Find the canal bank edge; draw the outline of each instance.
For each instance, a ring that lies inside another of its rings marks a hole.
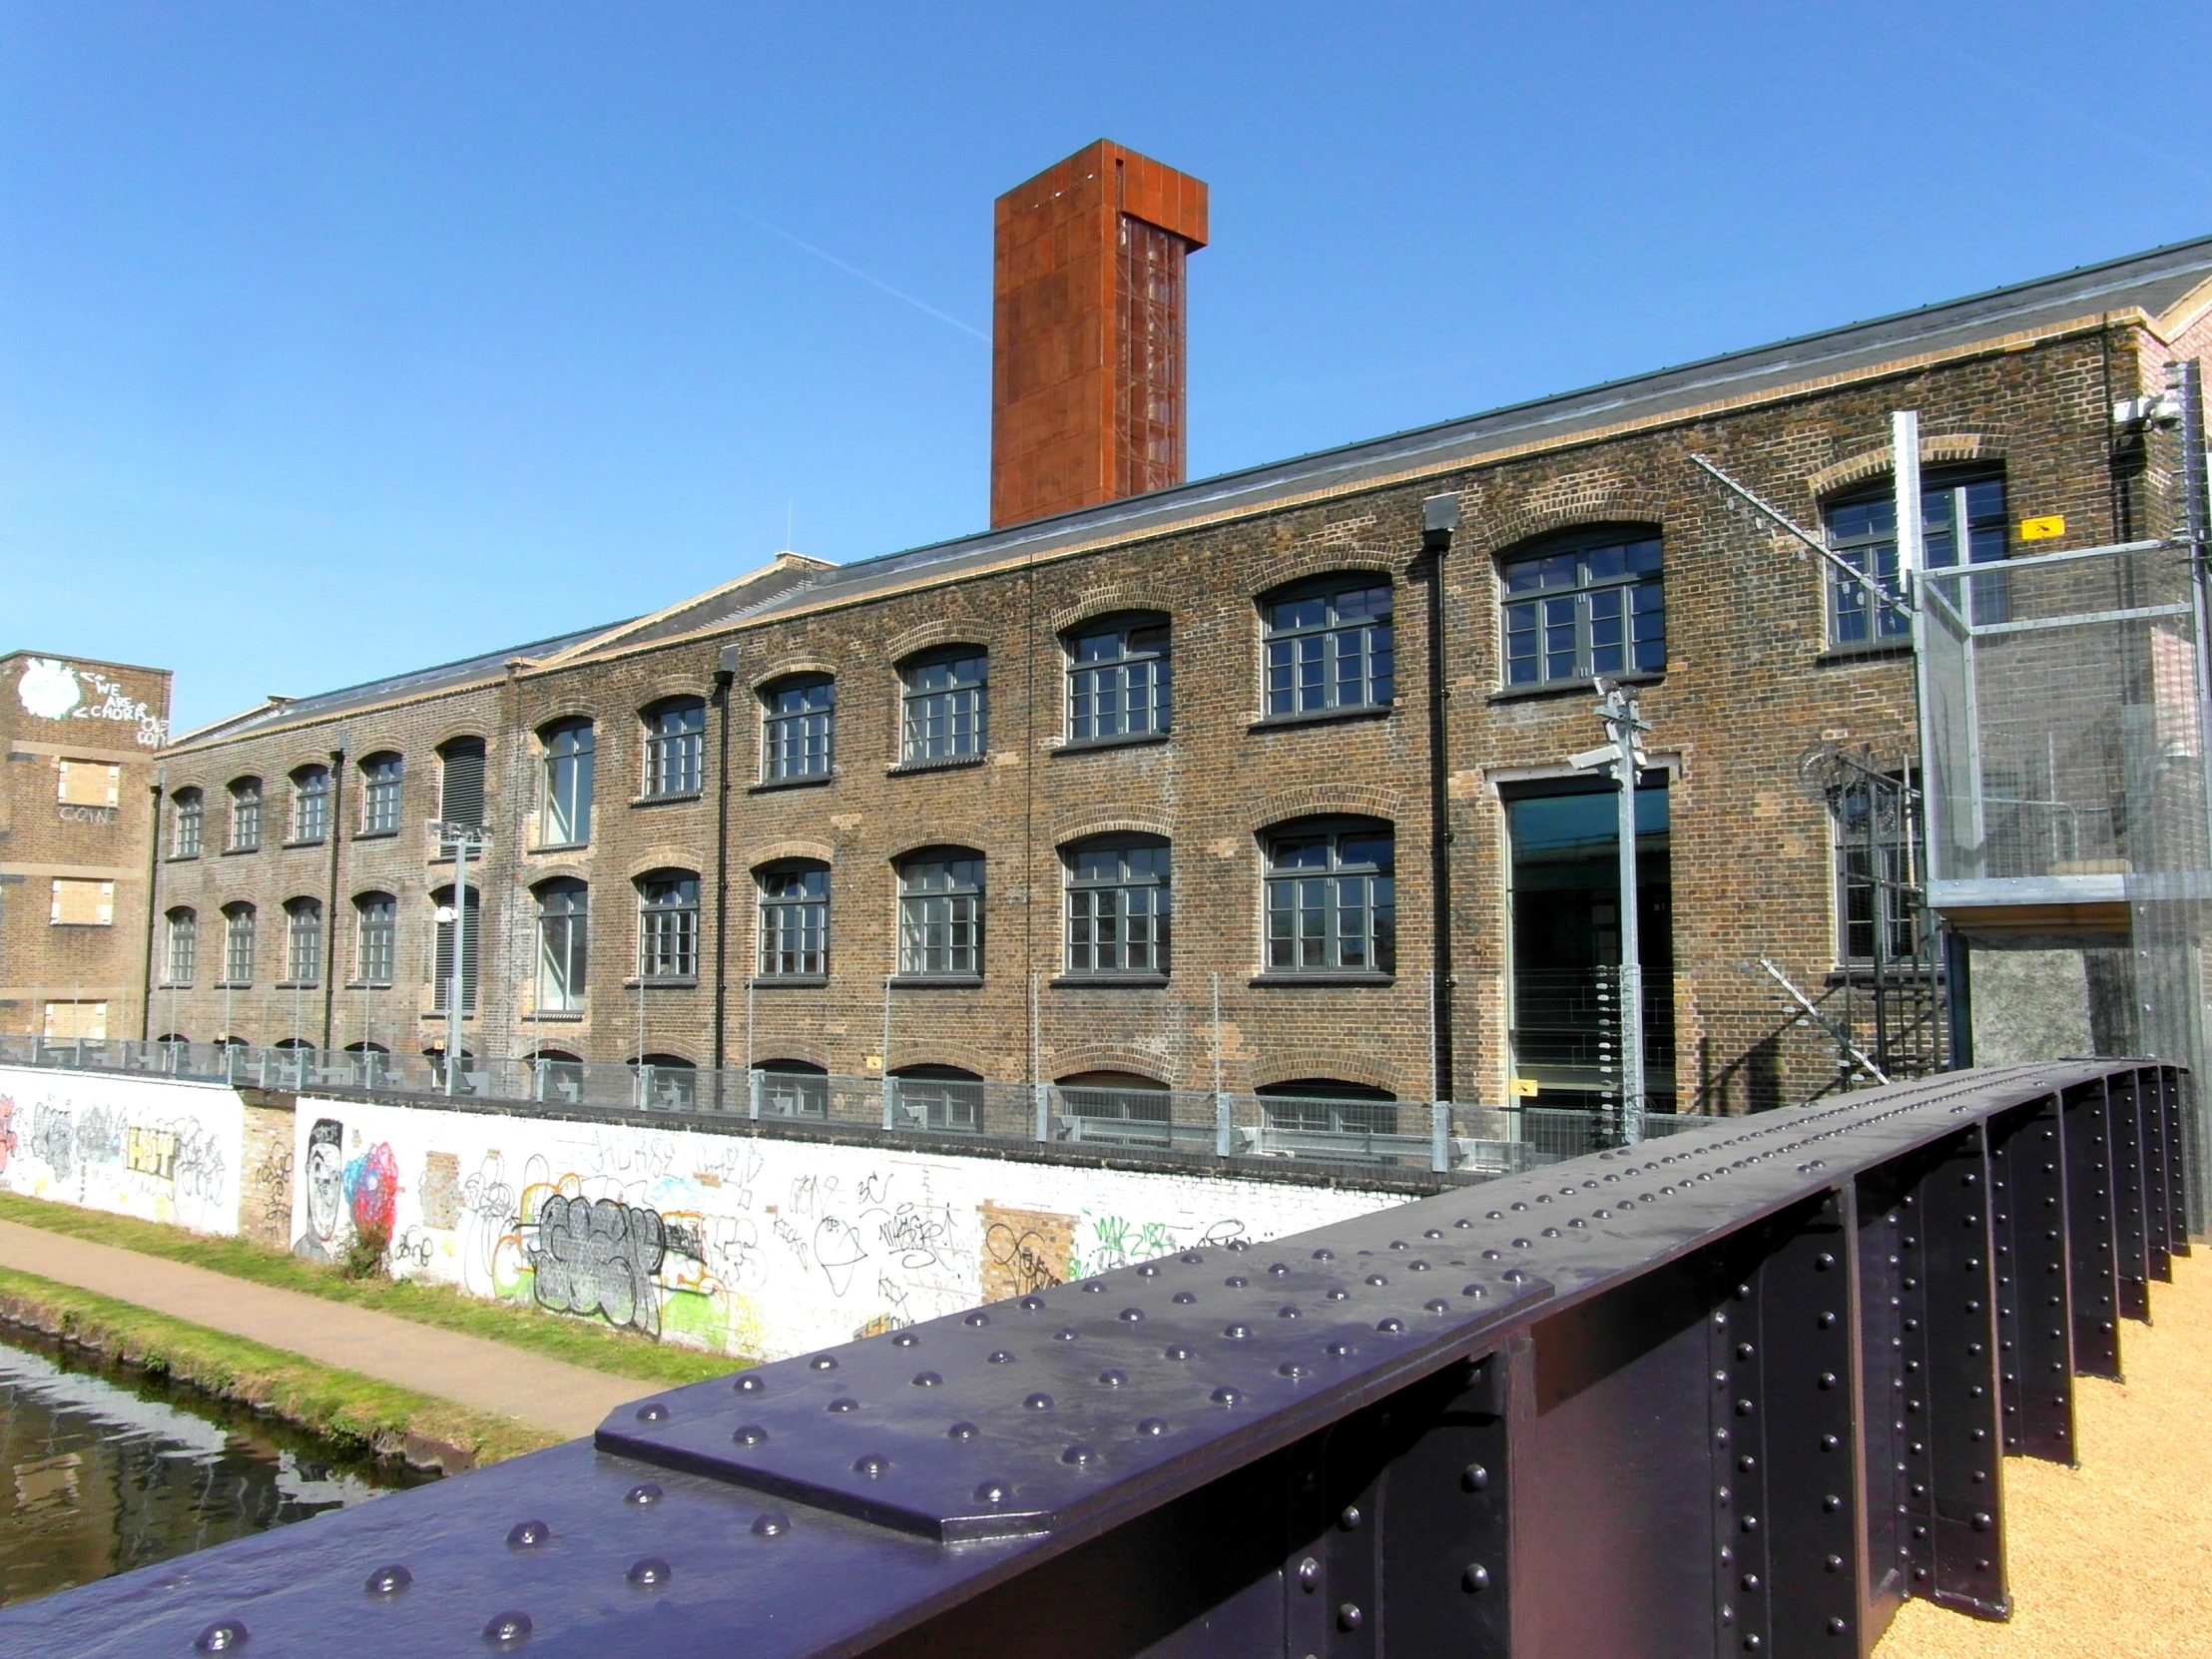
[[[379,1454],[399,1456],[415,1466],[452,1473],[560,1442],[561,1435],[473,1411],[438,1398],[16,1270],[0,1267],[0,1324],[17,1326],[93,1352],[104,1359],[160,1372],[218,1397],[239,1402],[322,1435],[363,1443]]]

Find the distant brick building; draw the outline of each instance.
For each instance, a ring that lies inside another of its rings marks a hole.
[[[1824,741],[1863,743],[1903,771],[1915,751],[1913,661],[1892,617],[1821,561],[1742,513],[1690,457],[1702,454],[1874,572],[1885,571],[1890,411],[1918,409],[1932,557],[1980,562],[2017,552],[2021,520],[2064,521],[2039,550],[2153,534],[2164,520],[2158,445],[2119,432],[2112,403],[2156,388],[2164,361],[2212,343],[2212,240],[1929,308],[836,568],[793,556],[647,618],[242,715],[169,748],[154,1024],[165,1033],[419,1051],[442,1043],[440,957],[454,870],[424,830],[432,816],[490,825],[469,1042],[478,1052],[930,1076],[1268,1090],[1405,1099],[1592,1101],[1603,1084],[1601,970],[1618,955],[1611,801],[1565,758],[1594,744],[1593,675],[1634,684],[1654,732],[1638,817],[1655,1103],[1731,1112],[1805,1097],[1835,1080],[1835,1047],[1787,1018],[1758,957],[1816,989],[1851,978],[1863,949],[1830,813],[1798,767]],[[1424,542],[1424,502],[1455,507],[1457,534]],[[1448,888],[1449,972],[1439,972],[1438,882]]]
[[[141,1036],[156,758],[167,737],[171,674],[164,670],[18,652],[0,656],[0,734],[7,758],[0,776],[0,1032],[100,1038]]]

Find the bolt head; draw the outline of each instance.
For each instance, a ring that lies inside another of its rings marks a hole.
[[[412,1574],[404,1564],[392,1563],[378,1569],[369,1575],[364,1585],[368,1594],[380,1597],[389,1597],[403,1592],[412,1583]]]
[[[246,1645],[251,1633],[243,1620],[229,1619],[211,1624],[201,1631],[194,1643],[196,1651],[210,1654],[234,1651]]]
[[[511,1610],[494,1615],[482,1628],[481,1637],[486,1644],[501,1648],[518,1646],[529,1638],[533,1625],[526,1612]]]
[[[673,1571],[668,1562],[660,1557],[648,1556],[639,1559],[631,1565],[625,1576],[630,1584],[641,1587],[656,1587],[669,1581]]]

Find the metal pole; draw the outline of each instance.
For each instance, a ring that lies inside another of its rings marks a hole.
[[[895,1127],[895,1093],[889,1064],[890,1054],[892,1009],[891,1005],[892,983],[890,976],[885,976],[883,987],[881,1049],[878,1058],[881,1092],[882,1126],[886,1131]]]
[[[1223,1061],[1221,1036],[1220,975],[1218,971],[1211,973],[1213,1076],[1216,1113],[1217,1156],[1228,1156],[1232,1149],[1232,1118],[1229,1099],[1223,1087]]]
[[[1034,1112],[1034,1138],[1040,1142],[1050,1140],[1050,1115],[1048,1090],[1041,1077],[1041,1033],[1039,1023],[1039,975],[1033,970],[1029,975],[1030,1065]]]
[[[448,1025],[444,1091],[449,1097],[459,1093],[457,1085],[463,1033],[464,966],[466,945],[466,865],[469,843],[465,835],[456,831],[453,839],[455,866],[452,942],[448,998]]]
[[[1620,965],[1618,986],[1622,1040],[1621,1134],[1624,1144],[1635,1145],[1642,1141],[1646,1083],[1645,1071],[1635,798],[1642,723],[1633,695],[1616,686],[1606,686],[1599,710],[1614,748],[1612,764],[1618,786],[1617,813]]]

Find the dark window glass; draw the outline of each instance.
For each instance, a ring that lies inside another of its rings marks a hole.
[[[1159,618],[1132,618],[1090,628],[1072,638],[1069,649],[1068,728],[1071,741],[1080,742],[1167,732],[1170,724],[1170,627]]]
[[[301,897],[287,901],[284,906],[286,918],[286,961],[285,982],[291,985],[310,986],[319,982],[321,970],[322,940],[322,918],[320,902],[312,898]]]
[[[758,1063],[761,1110],[763,1116],[791,1118],[827,1119],[829,1105],[829,1080],[824,1067],[806,1061],[773,1059]]]
[[[958,1133],[980,1132],[984,1092],[983,1081],[970,1072],[947,1066],[905,1067],[893,1075],[894,1120],[899,1127]]]
[[[196,789],[180,791],[174,799],[172,854],[177,857],[197,857],[203,849],[205,808],[202,792]]]
[[[537,888],[538,964],[536,1006],[542,1012],[574,1012],[584,1008],[587,988],[588,886],[580,879],[560,878],[546,882]]]
[[[484,825],[486,764],[486,749],[483,739],[465,738],[451,741],[439,751],[441,763],[440,822],[456,826],[475,827]],[[451,847],[449,842],[442,855],[451,856]]]
[[[1371,823],[1347,825],[1324,823],[1289,826],[1269,836],[1267,887],[1267,965],[1269,972],[1394,971],[1394,839],[1390,826]]]
[[[687,872],[665,872],[642,879],[638,884],[640,899],[639,975],[642,980],[660,980],[696,977],[698,969],[700,884],[697,875]]]
[[[764,732],[765,774],[768,782],[830,776],[833,768],[834,684],[830,677],[817,675],[786,680],[771,688],[765,699],[766,714]]]
[[[982,971],[984,859],[978,854],[959,849],[941,849],[907,858],[900,866],[900,909],[899,972],[903,974],[978,974]]]
[[[372,892],[357,896],[354,901],[357,919],[355,982],[371,986],[389,986],[394,980],[396,953],[397,901],[391,894]]]
[[[589,720],[572,720],[550,728],[542,735],[544,746],[543,798],[540,834],[543,845],[581,844],[590,840],[594,777],[595,730]]]
[[[1908,639],[1912,628],[1902,602],[1894,488],[1885,482],[1830,503],[1824,515],[1829,544],[1843,562],[1871,578],[1884,597],[1873,605],[1864,586],[1831,571],[1830,639],[1838,645]],[[1924,542],[1930,570],[2002,561],[2009,551],[2004,476],[1998,469],[1931,469],[1923,475]],[[2001,572],[1938,585],[1953,610],[1971,608],[1970,622],[1978,624],[2009,620],[2008,591]]]
[[[1273,1129],[1322,1134],[1395,1134],[1398,1128],[1395,1097],[1383,1089],[1331,1078],[1309,1078],[1262,1087],[1259,1091],[1268,1125]]]
[[[299,769],[291,775],[292,791],[290,840],[296,843],[321,842],[327,835],[330,793],[330,774],[327,767],[316,765]]]
[[[453,888],[448,885],[430,894],[437,912],[433,954],[433,1007],[440,1012],[449,1012],[453,961],[454,931]],[[461,962],[463,1012],[474,1011],[478,1004],[478,973],[482,936],[480,888],[472,884],[466,888],[465,933]]]
[[[263,794],[261,779],[248,778],[236,781],[230,786],[231,820],[229,849],[235,851],[259,849],[262,841]]]
[[[1507,686],[1538,685],[1626,673],[1659,673],[1666,667],[1660,538],[1646,533],[1585,531],[1546,541],[1540,549],[1512,557],[1501,566],[1504,679]]]
[[[761,871],[757,877],[760,890],[760,973],[763,977],[826,974],[827,970],[827,937],[830,896],[830,871],[826,865],[812,863],[775,866]]]
[[[699,794],[703,784],[703,759],[706,705],[699,699],[683,699],[659,705],[647,711],[644,792],[648,798]]]
[[[1893,962],[1912,959],[1917,952],[1910,795],[1906,781],[1893,775],[1881,785],[1870,781],[1831,791],[1830,804],[1836,838],[1837,903],[1842,957],[1851,962],[1874,961],[1879,943],[1882,956]]]
[[[197,914],[192,908],[180,907],[167,913],[168,928],[165,957],[165,983],[172,986],[186,987],[192,984],[196,975],[198,943]]]
[[[970,646],[926,656],[907,665],[903,672],[902,719],[902,759],[909,763],[981,757],[986,751],[987,657]]]
[[[387,833],[397,831],[400,826],[403,762],[399,755],[386,753],[368,757],[361,764],[363,790],[361,828],[362,833]]]
[[[253,904],[235,903],[225,907],[226,931],[224,985],[243,988],[251,984],[255,973],[257,914]]]
[[[1269,717],[1387,705],[1394,699],[1392,588],[1370,577],[1304,586],[1265,604],[1266,711]]]
[[[1066,886],[1066,971],[1072,975],[1152,974],[1167,973],[1170,923],[1170,846],[1164,839],[1134,837],[1083,843],[1063,850]]]

